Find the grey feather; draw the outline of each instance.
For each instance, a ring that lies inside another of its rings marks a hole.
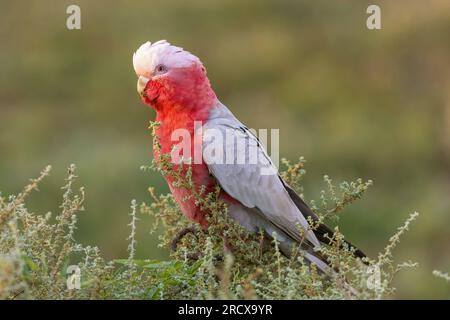
[[[285,249],[296,243],[308,250],[308,255],[316,256],[313,262],[322,270],[326,264],[320,261],[314,253],[314,248],[320,247],[320,242],[310,227],[304,215],[292,200],[267,153],[252,133],[240,122],[234,116],[223,104],[219,103],[211,111],[209,119],[203,126],[203,133],[204,137],[203,148],[204,152],[203,156],[210,172],[217,180],[221,187],[231,196],[239,201],[243,205],[232,205],[229,209],[231,217],[252,232],[262,229],[268,234],[277,233],[277,240],[282,242]],[[222,163],[215,163],[211,154],[226,154],[227,150],[232,156],[232,162]],[[233,142],[225,141],[215,144],[215,134],[220,133],[225,137],[228,131],[234,138]],[[238,154],[246,153],[245,164],[236,164]],[[249,150],[253,151],[257,156],[253,164],[249,164],[251,152]],[[204,151],[213,149],[220,149],[213,153]],[[263,174],[269,170],[273,170],[273,174]],[[303,229],[304,238],[298,228]],[[230,148],[234,148],[234,152],[229,152]]]

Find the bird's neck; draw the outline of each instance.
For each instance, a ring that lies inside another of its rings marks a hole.
[[[178,143],[178,140],[173,141],[172,137],[177,130],[186,130],[187,134],[192,138],[194,137],[195,127],[199,125],[204,125],[209,117],[210,111],[218,102],[216,96],[209,86],[209,92],[205,95],[190,98],[186,98],[181,101],[167,101],[163,104],[160,104],[158,108],[155,108],[157,113],[156,120],[159,124],[156,133],[162,148],[162,153],[166,153],[170,152],[174,144]]]
[[[210,111],[218,102],[216,95],[212,89],[204,68],[200,65],[192,65],[191,67],[174,70],[170,78],[160,84],[161,85],[157,101],[153,106],[157,113],[156,120],[159,124],[156,133],[161,143],[163,153],[170,152],[174,143],[171,138],[175,130],[183,129],[187,131],[192,138],[194,134],[194,125],[203,125],[208,118]]]
[[[175,129],[186,128],[195,121],[206,121],[209,115],[210,110],[216,105],[217,101],[214,93],[211,89],[212,94],[210,94],[206,97],[203,96],[196,99],[183,99],[183,101],[168,101],[160,102],[156,108],[156,121],[167,127]]]
[[[189,114],[192,118],[200,118],[204,117],[204,113],[209,111],[210,108],[217,102],[217,98],[206,75],[206,71],[202,65],[195,64],[189,67],[173,69],[171,76],[159,81],[158,97],[153,106],[157,112],[159,118],[164,120],[170,117],[177,117],[178,114],[183,113]]]

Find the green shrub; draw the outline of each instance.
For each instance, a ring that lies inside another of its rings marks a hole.
[[[75,191],[74,186],[76,181],[75,166],[71,164],[63,191],[61,208],[57,215],[34,213],[27,209],[26,198],[50,172],[50,167],[45,168],[37,179],[33,179],[17,196],[4,197],[0,193],[0,299],[242,299],[375,299],[386,298],[393,293],[392,281],[395,274],[403,268],[416,265],[412,263],[394,264],[393,250],[399,242],[400,236],[408,230],[409,224],[419,215],[414,212],[389,240],[384,250],[375,258],[363,262],[353,257],[352,250],[343,244],[343,236],[335,226],[334,233],[329,235],[332,244],[321,249],[337,272],[331,277],[319,273],[315,267],[304,264],[301,251],[288,259],[279,252],[277,240],[264,244],[263,234],[249,234],[228,217],[225,205],[218,199],[219,189],[207,195],[203,189],[193,194],[196,204],[211,211],[208,231],[201,231],[182,215],[171,194],[158,196],[154,188],[149,188],[152,204],[131,202],[131,216],[128,258],[105,261],[97,247],[83,246],[75,240],[77,216],[83,210],[84,196],[83,187]],[[326,189],[322,191],[318,200],[309,203],[318,214],[321,222],[336,223],[339,215],[348,205],[361,198],[371,185],[371,181],[344,182],[336,186],[329,177],[325,176]],[[135,234],[138,214],[152,215],[155,222],[152,232],[162,228],[159,246],[168,248],[171,252],[169,261],[144,260],[135,258],[136,239]],[[143,168],[173,175],[177,185],[192,189],[191,173],[173,169],[168,159],[161,157],[159,162]],[[300,193],[305,161],[302,157],[298,163],[292,164],[284,160],[283,178]],[[74,279],[74,275],[67,275],[68,265],[76,265],[80,271],[81,285],[79,289],[69,289],[67,282]],[[317,223],[311,222],[311,228],[315,228]]]

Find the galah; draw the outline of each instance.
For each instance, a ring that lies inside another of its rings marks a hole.
[[[330,243],[325,234],[332,235],[332,231],[323,224],[313,230],[308,222],[308,217],[316,222],[318,218],[295,191],[276,173],[276,169],[266,152],[253,133],[234,116],[226,106],[219,101],[210,84],[205,68],[199,58],[183,49],[163,40],[153,43],[147,42],[140,46],[133,56],[133,66],[138,77],[137,88],[143,102],[156,110],[156,120],[159,124],[156,133],[160,147],[157,151],[154,147],[154,158],[158,158],[160,154],[170,154],[179,141],[172,138],[174,130],[182,129],[187,131],[193,141],[200,141],[201,150],[206,151],[214,141],[208,137],[208,132],[231,133],[233,137],[232,144],[228,141],[215,145],[217,153],[226,154],[229,147],[234,147],[233,155],[236,161],[215,162],[211,152],[201,154],[202,160],[192,163],[192,181],[197,191],[203,187],[206,192],[212,192],[218,184],[221,189],[220,197],[227,205],[229,215],[250,232],[263,232],[270,237],[275,235],[283,253],[289,256],[295,246],[300,246],[307,261],[314,264],[322,271],[328,272],[329,268],[326,259],[316,251],[324,243]],[[192,196],[192,190],[174,186],[172,177],[168,174],[165,178],[176,201],[187,218],[198,223],[204,228],[208,227],[207,217],[209,213],[197,206]],[[236,160],[241,153],[251,149],[257,153],[257,160],[252,163],[243,163]],[[364,257],[363,253],[355,248],[355,256]],[[267,174],[267,169],[273,169],[274,174]],[[202,130],[196,128],[195,123],[200,123]]]

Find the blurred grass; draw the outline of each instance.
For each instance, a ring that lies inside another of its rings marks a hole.
[[[399,247],[397,256],[400,261],[410,259],[420,263],[419,269],[402,273],[397,282],[399,298],[449,298],[449,287],[430,273],[436,268],[447,272],[450,267],[450,145],[448,136],[450,124],[450,2],[443,0],[423,1],[370,1],[382,7],[382,31],[368,31],[365,26],[367,2],[354,0],[333,3],[328,1],[190,1],[116,1],[112,3],[81,1],[35,1],[0,1],[0,189],[5,193],[16,193],[30,176],[35,176],[47,163],[54,166],[53,176],[42,185],[44,192],[33,197],[32,205],[38,209],[57,211],[47,194],[57,197],[67,164],[75,162],[87,193],[87,212],[81,216],[77,235],[82,242],[98,244],[108,259],[126,255],[129,200],[148,201],[147,186],[154,185],[160,190],[168,190],[161,177],[140,172],[139,167],[151,160],[151,139],[146,127],[155,114],[140,103],[135,90],[136,79],[131,64],[132,53],[143,41],[165,39],[191,51],[203,60],[217,95],[247,125],[254,128],[280,128],[282,155],[291,159],[304,155],[309,163],[305,182],[308,199],[317,198],[323,175],[328,174],[336,180],[360,177],[374,179],[375,185],[365,200],[351,207],[341,221],[343,233],[369,253],[376,253],[410,212],[417,210],[423,214]],[[147,233],[151,222],[143,219],[138,226],[138,256],[160,258],[167,254],[156,248],[155,238]],[[82,30],[69,31],[65,28],[66,8],[70,4],[81,5]]]

